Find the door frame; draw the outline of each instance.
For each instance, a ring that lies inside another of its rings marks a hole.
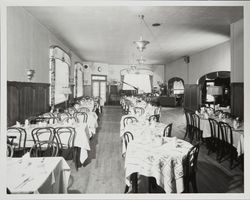
[[[93,74],[91,76],[91,94],[93,97],[93,81],[104,82],[106,83],[106,102],[107,100],[107,75]],[[93,78],[94,76],[105,77],[105,80],[93,80]],[[100,86],[99,88],[99,94],[100,92]]]

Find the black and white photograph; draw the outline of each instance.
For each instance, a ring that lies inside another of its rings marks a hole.
[[[249,93],[250,37],[250,2],[244,1],[108,1],[69,1],[63,0],[41,1],[20,1],[2,0],[1,7],[1,137],[1,199],[188,199],[249,199],[249,181],[246,177],[249,166],[247,152],[249,136],[245,136],[245,132],[249,132]]]

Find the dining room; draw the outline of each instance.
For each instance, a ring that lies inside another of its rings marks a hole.
[[[243,133],[249,130],[247,97],[248,81],[249,61],[250,27],[249,2],[197,2],[178,1],[174,2],[138,1],[134,3],[123,1],[105,3],[81,2],[74,1],[63,5],[60,0],[56,1],[30,4],[26,2],[19,4],[6,0],[1,6],[1,141],[3,176],[3,194],[6,199],[21,198],[27,199],[60,197],[65,198],[111,198],[191,198],[249,198],[247,174],[248,163],[246,158],[248,136]]]

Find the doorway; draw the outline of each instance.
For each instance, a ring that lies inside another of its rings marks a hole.
[[[92,83],[92,96],[95,97],[101,97],[104,103],[106,102],[106,96],[107,80],[107,76],[105,75],[92,75],[91,79]]]

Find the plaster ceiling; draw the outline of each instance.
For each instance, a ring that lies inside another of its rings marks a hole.
[[[151,41],[142,54],[143,58],[146,60],[146,64],[163,64],[177,59],[186,55],[190,55],[219,44],[229,40],[230,36],[230,24],[244,17],[242,7],[219,7],[211,6],[207,7],[195,6],[152,6],[138,7],[134,6],[78,7],[69,6],[63,7],[24,7],[29,12],[43,24],[84,61],[89,61],[102,62],[112,64],[131,64],[136,63],[136,59],[141,56],[132,41],[138,40],[141,33],[144,39]],[[143,14],[149,29],[144,26],[140,26],[139,14]],[[161,23],[160,27],[152,27],[152,23]]]

